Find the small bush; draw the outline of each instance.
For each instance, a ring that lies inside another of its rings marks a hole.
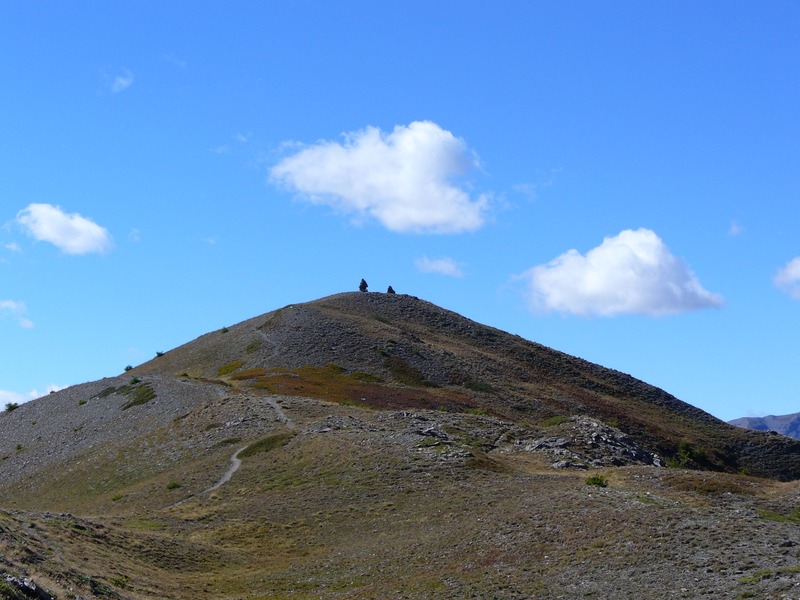
[[[560,416],[554,416],[544,420],[538,424],[543,427],[549,427],[559,425],[565,422],[569,421],[570,417],[568,416],[558,415]]]
[[[182,487],[182,484],[176,481],[171,481],[166,486],[167,490],[171,490],[176,489]]]
[[[243,439],[240,437],[230,437],[232,438],[227,438],[219,442],[218,445],[222,446],[223,445],[230,445],[239,443]]]
[[[164,352],[161,351],[157,351],[156,353],[156,357],[160,357],[164,356]]]
[[[384,382],[383,378],[375,375],[359,371],[356,371],[350,374],[350,376],[354,380],[362,382]]]
[[[5,406],[5,411],[7,412],[11,412],[19,407],[19,404],[15,402],[7,402]]]
[[[144,404],[157,396],[153,388],[148,384],[144,384],[137,387],[129,387],[124,390],[125,395],[132,397],[132,400],[125,404],[122,408],[124,410],[135,406]]]
[[[243,366],[244,361],[236,361],[229,363],[218,368],[218,375],[223,376],[229,374]]]
[[[254,379],[266,375],[266,371],[264,368],[260,368],[256,368],[248,369],[235,374],[231,376],[231,379],[236,380],[245,380]]]
[[[684,468],[701,463],[707,462],[707,455],[704,448],[693,444],[687,440],[682,440],[678,445],[676,454],[672,457],[667,457],[666,462],[669,467],[676,468]]]
[[[128,365],[123,369],[127,372],[133,369],[134,368],[130,365]]]
[[[285,445],[295,436],[294,432],[287,431],[268,436],[257,441],[247,447],[238,454],[238,458],[247,458],[260,453],[267,452]]]
[[[477,381],[466,381],[463,385],[467,388],[473,391],[485,393],[494,393],[497,389],[493,386],[485,382]]]
[[[601,487],[608,487],[608,482],[607,478],[598,474],[589,476],[586,480],[586,485],[589,485]]]
[[[87,403],[87,400],[83,399],[81,399],[80,401],[79,399],[78,405],[81,406]]]
[[[102,390],[97,396],[97,398],[105,398],[110,395],[116,392],[116,388],[113,386],[109,386]]]

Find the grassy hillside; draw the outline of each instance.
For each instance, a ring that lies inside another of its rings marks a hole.
[[[411,296],[355,293],[292,306],[205,335],[117,377],[75,386],[0,415],[0,598],[18,598],[24,576],[57,598],[333,598],[782,597],[800,586],[800,488],[796,482],[800,468],[797,443],[782,436],[736,429],[641,381],[474,322]]]

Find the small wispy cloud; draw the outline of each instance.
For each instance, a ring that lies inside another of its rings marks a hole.
[[[27,329],[32,328],[34,325],[32,321],[26,317],[27,309],[25,303],[11,300],[0,300],[0,317],[3,316],[9,315],[16,320],[20,327]]]
[[[791,260],[778,271],[773,280],[775,285],[781,290],[786,293],[795,300],[800,301],[800,256]]]
[[[536,312],[559,312],[584,316],[609,316],[623,314],[658,316],[720,306],[724,303],[722,297],[704,289],[696,276],[683,261],[672,255],[666,245],[653,231],[643,228],[636,230],[626,230],[615,236],[605,238],[601,245],[582,255],[576,250],[570,250],[546,264],[534,267],[515,277],[528,285],[527,294],[530,308]]]
[[[240,143],[247,143],[252,137],[252,132],[249,132],[245,134],[239,133],[237,133],[234,137],[235,140]]]
[[[26,402],[60,390],[65,389],[66,386],[62,386],[54,384],[50,384],[46,386],[44,393],[39,392],[36,388],[27,393],[20,393],[15,391],[5,390],[0,390],[0,404],[4,405],[9,404],[21,404]]]
[[[415,260],[415,265],[419,272],[437,274],[459,278],[464,276],[460,263],[449,257],[444,257],[433,259],[424,256]]]
[[[124,74],[115,76],[111,83],[111,93],[117,93],[122,92],[131,86],[134,80],[132,72],[128,69],[124,69]]]
[[[728,231],[728,235],[735,237],[744,233],[744,228],[736,221],[732,221]]]
[[[45,241],[51,243],[68,254],[104,253],[112,248],[112,238],[106,229],[77,213],[66,214],[59,206],[48,204],[33,203],[18,213],[16,221],[30,236],[40,241]]]
[[[138,242],[140,241],[140,230],[137,228],[132,228],[129,233],[128,236],[131,241]]]
[[[538,199],[539,193],[542,190],[551,187],[556,183],[558,176],[562,170],[560,169],[551,169],[547,175],[542,177],[541,181],[535,182],[527,182],[513,185],[512,189],[516,192],[526,196],[529,200],[534,201]]]
[[[163,60],[181,69],[185,69],[187,66],[187,62],[184,60],[179,58],[172,54],[163,54]]]
[[[270,178],[274,182],[298,193],[301,198],[313,203],[331,206],[342,212],[375,219],[388,229],[395,232],[434,233],[456,233],[476,230],[483,226],[490,196],[483,194],[474,197],[467,185],[456,185],[456,180],[479,166],[479,160],[467,147],[463,140],[430,121],[417,121],[405,126],[400,124],[387,134],[374,126],[344,134],[344,143],[324,141],[304,148],[282,160],[270,170]]]
[[[4,247],[8,250],[12,252],[19,253],[23,252],[22,251],[21,247],[15,242],[12,242],[4,244]]]
[[[211,148],[211,152],[214,154],[221,155],[228,154],[232,151],[228,145],[221,145]]]
[[[0,403],[4,406],[11,404],[20,404],[25,402],[31,399],[28,395],[22,394],[17,392],[6,390],[0,390]]]

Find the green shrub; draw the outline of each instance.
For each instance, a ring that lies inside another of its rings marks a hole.
[[[133,369],[134,368],[130,365],[128,365],[123,369],[127,372]]]
[[[97,395],[97,398],[104,398],[116,392],[116,388],[114,386],[110,386],[105,388]]]
[[[608,487],[608,482],[607,478],[598,474],[589,476],[586,480],[586,485],[589,485],[601,487]]]
[[[554,416],[544,420],[538,424],[543,427],[549,427],[559,425],[565,422],[569,421],[570,417],[568,416],[558,415],[560,416]]]
[[[467,388],[473,391],[485,393],[493,393],[497,391],[495,387],[485,382],[477,381],[466,381],[463,385]]]
[[[135,387],[126,386],[120,390],[127,396],[131,397],[133,399],[121,407],[124,410],[135,406],[144,404],[156,397],[156,393],[152,387],[148,384],[143,384]]]
[[[171,481],[167,484],[166,489],[171,490],[176,489],[182,487],[182,484],[176,481]]]
[[[285,445],[294,437],[295,433],[290,431],[286,431],[273,434],[255,442],[237,454],[239,458],[247,458],[260,453],[267,452]]]
[[[687,440],[681,440],[678,445],[676,453],[673,457],[667,457],[665,461],[669,467],[676,468],[684,468],[694,464],[707,462],[707,455],[704,448],[693,444]]]
[[[218,368],[218,375],[223,376],[229,374],[238,369],[244,365],[244,361],[235,361],[224,365]]]
[[[19,404],[15,402],[7,402],[5,406],[5,411],[7,412],[11,412],[19,407]]]
[[[384,382],[383,378],[375,375],[359,371],[356,371],[350,374],[350,376],[354,380],[362,382]]]

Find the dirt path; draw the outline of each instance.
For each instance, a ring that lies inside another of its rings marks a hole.
[[[218,481],[212,486],[201,492],[201,494],[208,493],[217,489],[229,482],[233,475],[241,465],[241,459],[238,458],[239,453],[246,449],[246,446],[237,450],[231,457],[231,463],[228,469]]]
[[[208,493],[217,489],[229,482],[235,472],[239,469],[242,461],[238,457],[241,452],[246,449],[247,445],[237,450],[231,457],[230,461],[231,463],[228,469],[218,481],[212,486],[202,491],[201,494]],[[272,408],[275,412],[277,420],[288,427],[293,427],[294,423],[284,412],[275,399],[271,397],[263,398]]]

